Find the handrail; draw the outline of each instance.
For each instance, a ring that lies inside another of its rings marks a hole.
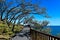
[[[32,40],[60,40],[60,38],[59,37],[53,36],[49,34],[43,33],[37,30],[34,30],[34,29],[30,29],[31,36]],[[38,38],[38,37],[40,37]],[[39,36],[40,35],[40,36]]]

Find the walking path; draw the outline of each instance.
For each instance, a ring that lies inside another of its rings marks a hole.
[[[29,40],[26,36],[22,37],[17,36],[13,38],[11,39],[13,40]]]
[[[17,36],[11,39],[14,40],[30,40],[25,36],[22,37],[18,35],[20,35],[20,34],[21,33],[17,34]],[[25,33],[30,31],[30,28],[29,27],[25,27],[22,31],[22,33]]]

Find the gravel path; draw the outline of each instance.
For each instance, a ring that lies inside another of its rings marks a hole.
[[[20,37],[21,36],[17,36],[11,39],[14,40],[29,40],[26,36]],[[26,27],[21,31],[24,33],[30,31],[30,28]],[[19,34],[18,33],[18,35],[19,35]]]
[[[11,39],[14,40],[30,40],[28,39],[27,38],[26,36],[22,37],[17,36]]]

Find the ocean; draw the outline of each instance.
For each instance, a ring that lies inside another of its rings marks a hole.
[[[57,36],[58,33],[59,35],[60,31],[60,26],[46,26],[49,27],[51,29],[51,33],[53,36]]]

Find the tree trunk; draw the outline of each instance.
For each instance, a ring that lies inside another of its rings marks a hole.
[[[12,32],[14,32],[14,29],[16,20],[14,20],[13,27],[12,28]]]
[[[14,31],[14,29],[15,25],[13,25],[12,30],[13,33]]]

